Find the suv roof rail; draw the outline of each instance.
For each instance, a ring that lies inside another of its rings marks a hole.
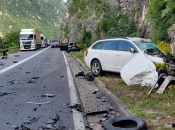
[[[111,37],[102,39],[100,40],[111,39],[118,38],[129,39],[126,37]]]

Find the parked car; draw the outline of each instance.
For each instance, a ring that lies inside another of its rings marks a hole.
[[[68,47],[67,52],[76,51],[80,51],[79,43],[77,42],[70,42],[68,45]]]
[[[98,76],[103,72],[101,71],[120,72],[121,71],[123,66],[127,63],[134,57],[143,51],[144,51],[146,55],[151,61],[161,63],[163,62],[162,58],[165,54],[153,43],[150,43],[151,41],[147,39],[139,38],[130,38],[126,37],[128,38],[112,38],[104,39],[97,41],[89,47],[90,48],[86,51],[86,55],[85,59],[86,65],[91,68],[91,70],[94,75],[94,76]],[[140,62],[142,61],[137,61]]]
[[[51,48],[61,47],[60,46],[60,39],[56,38],[55,39],[51,39]]]

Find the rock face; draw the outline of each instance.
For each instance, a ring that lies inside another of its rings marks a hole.
[[[120,4],[125,12],[130,14],[131,15],[132,15],[134,11],[135,13],[134,19],[137,26],[138,27],[142,28],[142,31],[140,37],[149,38],[152,33],[152,28],[146,17],[145,17],[148,10],[149,4],[149,0],[141,0],[143,1],[137,0],[108,0],[111,6],[116,6],[114,5]],[[103,17],[103,15],[102,14],[99,18],[92,10],[90,13],[91,14],[88,18],[83,20],[81,19],[76,19],[76,15],[71,17],[68,12],[67,10],[63,19],[63,28],[65,27],[66,23],[69,23],[68,32],[69,30],[68,38],[65,37],[63,32],[62,37],[62,42],[75,41],[79,41],[81,38],[81,31],[83,26],[86,25],[86,29],[87,31],[91,31],[92,39],[96,39],[96,35],[95,30],[97,25],[101,20]],[[67,3],[67,9],[71,6],[72,0],[69,0]],[[104,32],[100,32],[100,36],[102,37],[106,37],[106,35]],[[85,8],[88,8],[88,4],[87,7]]]

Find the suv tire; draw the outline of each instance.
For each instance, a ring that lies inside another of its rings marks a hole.
[[[102,71],[101,63],[97,60],[94,60],[91,65],[91,71],[95,77],[99,77],[97,76],[101,75]]]

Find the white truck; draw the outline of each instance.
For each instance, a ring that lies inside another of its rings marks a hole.
[[[41,47],[45,47],[43,48],[47,47],[47,40],[46,35],[45,37],[42,33],[41,35],[41,39],[42,43]]]
[[[22,29],[21,28],[19,37],[20,43],[20,48],[21,52],[23,50],[36,50],[40,48],[41,48],[42,41],[41,40],[41,33],[35,29]]]

